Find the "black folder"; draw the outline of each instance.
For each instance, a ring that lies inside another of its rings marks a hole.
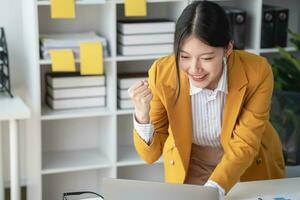
[[[261,34],[261,48],[272,48],[277,46],[286,47],[287,43],[287,39],[288,19],[289,11],[288,9],[276,6],[267,5],[263,5],[262,21]]]
[[[288,26],[289,10],[285,8],[283,8],[277,7],[276,10],[275,21],[276,19],[275,26],[275,44],[282,47],[286,47],[287,45],[287,36]]]
[[[246,11],[241,10],[233,8],[225,7],[224,8],[225,10],[230,22],[231,26],[232,35],[235,43],[236,48],[240,49],[244,49],[245,47],[245,39],[246,33],[245,35],[246,29]]]

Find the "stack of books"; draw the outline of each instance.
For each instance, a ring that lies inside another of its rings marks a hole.
[[[144,80],[147,79],[148,75],[147,73],[125,73],[123,74],[118,74],[118,79],[117,84],[118,88],[117,91],[118,101],[118,105],[119,109],[133,109],[134,107],[133,102],[130,97],[128,93],[128,89],[136,82],[140,80]]]
[[[175,28],[175,23],[176,22],[162,19],[157,19],[155,20],[134,20],[118,21],[117,26],[118,33],[117,37],[118,43],[118,51],[121,55],[130,56],[138,55],[157,54],[168,54],[173,52],[173,44]]]
[[[63,109],[86,108],[87,107],[104,107],[106,104],[106,95],[105,76],[101,75],[95,75],[83,76],[78,72],[54,72],[46,74],[46,85],[47,89],[46,100],[47,104],[54,110]]]
[[[108,58],[109,54],[108,41],[103,37],[98,36],[95,32],[86,32],[84,33],[62,34],[49,34],[45,35],[45,34],[40,36],[40,50],[41,58],[44,59],[50,59],[50,50],[68,49],[72,49],[74,54],[75,58],[79,58],[80,50],[80,43],[83,42],[101,42],[101,43],[103,47],[103,56]]]

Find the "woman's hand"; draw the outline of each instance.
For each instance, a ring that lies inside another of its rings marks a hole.
[[[130,97],[133,101],[135,110],[135,117],[138,123],[144,124],[148,124],[150,120],[149,114],[150,110],[150,103],[153,97],[151,90],[148,88],[149,84],[148,84],[147,80],[143,80],[135,83],[128,89],[128,92]]]

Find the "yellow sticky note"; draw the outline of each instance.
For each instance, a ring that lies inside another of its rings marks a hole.
[[[71,18],[75,18],[75,4],[74,0],[51,0],[51,18],[59,18],[63,19],[64,18],[66,19]]]
[[[80,74],[83,75],[101,75],[104,73],[103,64],[103,47],[101,43],[102,42],[84,42],[80,43]]]
[[[52,71],[55,72],[72,72],[76,71],[75,64],[74,55],[72,50],[68,49],[64,49],[60,50],[50,50],[50,55],[52,63]]]
[[[125,16],[146,16],[147,14],[147,5],[146,0],[125,0]]]

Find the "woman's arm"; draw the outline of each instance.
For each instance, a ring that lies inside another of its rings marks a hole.
[[[239,181],[240,178],[246,170],[252,163],[255,157],[258,153],[261,146],[261,140],[267,124],[269,117],[270,106],[273,89],[273,76],[271,67],[264,58],[260,66],[261,72],[258,72],[257,79],[258,84],[251,96],[247,97],[245,101],[236,123],[228,145],[229,148],[224,149],[224,156],[212,174],[210,178],[224,188],[226,193],[230,190],[235,183]]]
[[[157,81],[158,79],[158,74],[157,69],[158,61],[155,61],[151,67],[149,71],[149,88],[151,89],[153,96],[152,100],[150,104],[150,112],[149,114],[151,123],[154,127],[154,131],[152,140],[150,144],[149,144],[140,137],[135,128],[133,132],[134,140],[134,144],[137,151],[141,158],[148,163],[152,163],[159,159],[162,153],[162,151],[165,141],[168,136],[168,128],[169,124],[166,110],[161,100],[160,93]]]

